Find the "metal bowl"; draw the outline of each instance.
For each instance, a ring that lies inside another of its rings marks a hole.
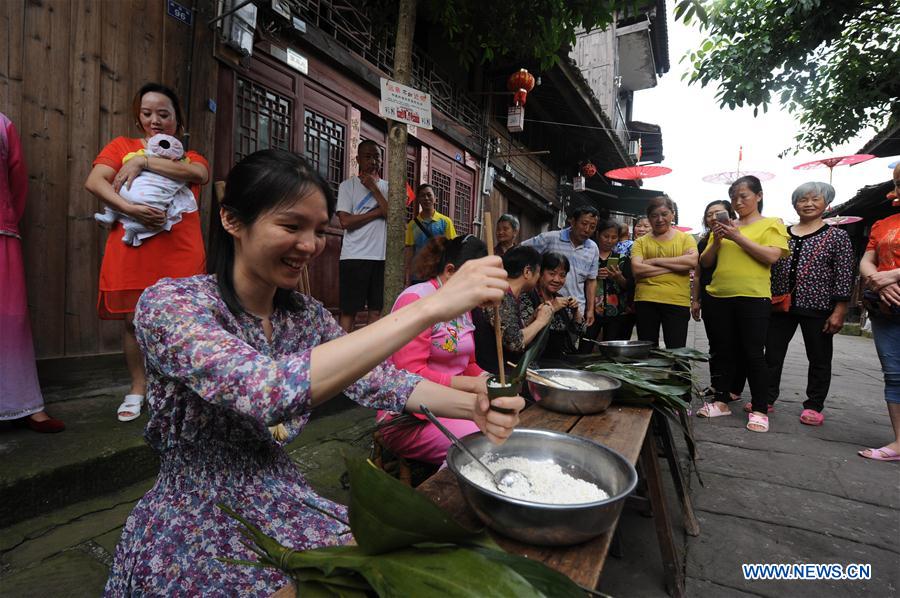
[[[558,369],[542,369],[535,370],[537,374],[551,379],[558,375],[583,380],[595,386],[597,390],[568,390],[552,387],[533,380],[528,379],[528,384],[531,394],[541,406],[549,410],[569,414],[583,415],[599,413],[607,409],[611,403],[615,393],[621,386],[621,382],[613,378],[601,374],[580,370]]]
[[[581,543],[604,533],[611,528],[620,512],[623,501],[633,490],[637,482],[637,474],[634,467],[619,453],[598,443],[576,436],[544,430],[516,429],[503,445],[494,445],[480,432],[463,437],[462,442],[480,458],[487,453],[500,457],[523,457],[535,460],[552,460],[571,476],[594,483],[607,492],[611,498],[596,502],[566,505],[538,503],[510,497],[498,491],[484,488],[465,478],[460,472],[461,468],[471,462],[471,458],[458,448],[451,446],[447,456],[448,467],[456,477],[464,498],[484,524],[503,535],[528,544],[554,546]]]
[[[595,343],[600,347],[600,351],[609,357],[619,357],[637,359],[643,359],[648,357],[655,343],[649,341],[627,340],[617,340],[615,341],[600,341]]]

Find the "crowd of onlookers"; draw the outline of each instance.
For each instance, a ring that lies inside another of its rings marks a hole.
[[[806,397],[798,417],[804,425],[819,426],[825,422],[824,406],[830,388],[833,336],[843,328],[856,279],[854,252],[847,232],[822,220],[836,193],[830,183],[812,182],[800,185],[790,197],[799,221],[788,227],[778,218],[762,216],[763,192],[759,179],[747,175],[732,183],[726,199],[711,202],[704,211],[704,228],[698,239],[676,228],[677,206],[665,195],[649,201],[645,216],[635,219],[631,227],[604,217],[589,204],[572,207],[568,227],[520,240],[517,217],[504,213],[496,223],[496,254],[502,256],[510,286],[499,309],[504,353],[514,362],[544,326],[550,325],[549,341],[540,358],[544,363],[565,362],[567,355],[593,352],[596,341],[638,339],[677,348],[686,346],[690,318],[704,323],[709,343],[710,385],[703,390],[698,417],[711,418],[732,415],[732,405],[749,385],[750,400],[739,406],[747,415],[747,430],[766,433],[779,393],[787,347],[799,327],[808,359]],[[465,317],[428,330],[392,358],[396,365],[446,384],[471,387],[482,372],[496,373],[500,367],[495,346],[493,309],[480,308]],[[900,438],[897,319],[900,241],[897,215],[875,224],[859,270],[885,378],[885,394],[895,435]],[[484,256],[488,249],[476,237],[453,238],[452,223],[433,210],[433,195],[427,184],[420,187],[430,194],[419,217],[409,223],[411,232],[440,222],[445,234],[424,234],[407,261],[411,281],[422,281],[404,290],[394,310],[441,286],[466,260]],[[387,445],[401,455],[417,458],[420,454],[409,449],[410,436],[392,430]],[[898,439],[882,448],[860,451],[861,456],[881,460],[898,459]],[[431,440],[446,450],[446,442],[438,433]]]

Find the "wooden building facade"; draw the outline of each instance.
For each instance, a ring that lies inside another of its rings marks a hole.
[[[214,116],[205,99],[215,97],[216,69],[210,49],[212,32],[198,24],[212,9],[201,2],[192,27],[166,14],[166,3],[155,0],[5,0],[0,3],[0,27],[4,41],[0,56],[0,108],[16,125],[22,139],[29,175],[29,196],[21,227],[30,313],[38,358],[120,352],[122,323],[99,321],[96,308],[99,265],[107,234],[92,218],[100,206],[98,200],[82,188],[95,156],[107,142],[119,135],[138,136],[131,110],[133,94],[146,82],[158,81],[175,88],[184,104],[190,147],[208,156],[213,144]],[[211,193],[206,187],[200,204],[208,215]]]
[[[16,123],[22,137],[29,174],[29,195],[22,231],[30,311],[38,359],[64,358],[121,351],[121,323],[100,321],[96,311],[98,275],[107,233],[92,219],[101,203],[82,187],[100,148],[117,136],[139,136],[131,111],[132,98],[142,84],[156,80],[177,90],[185,111],[186,146],[210,159],[212,180],[223,180],[236,161],[258,149],[276,147],[302,153],[334,187],[356,172],[355,149],[360,140],[371,139],[386,148],[386,123],[378,114],[380,77],[390,77],[390,52],[372,40],[364,15],[345,5],[337,12],[327,0],[290,0],[287,4],[304,26],[301,30],[260,1],[251,56],[242,56],[228,45],[216,20],[224,5],[214,0],[7,0],[0,3],[0,31],[8,33],[0,60],[0,109]],[[558,224],[560,173],[577,167],[572,131],[536,125],[515,139],[504,128],[505,105],[496,102],[492,113],[484,94],[470,93],[492,77],[501,79],[490,84],[503,90],[508,64],[480,76],[447,67],[448,57],[439,65],[420,47],[414,57],[414,86],[432,94],[434,130],[412,130],[405,155],[409,185],[427,182],[435,186],[439,211],[453,218],[458,233],[481,233],[481,210],[490,209],[495,217],[508,210],[521,218],[524,238]],[[586,93],[587,84],[573,66],[563,62],[529,100],[529,110],[549,123],[580,107],[578,124],[598,127],[601,109]],[[312,293],[332,310],[338,306],[337,265],[342,233],[334,220],[325,252],[310,268]],[[609,155],[607,162],[593,158],[599,167],[623,165],[624,148],[611,136],[599,142],[595,132],[587,128],[574,137],[589,153]],[[211,184],[203,188],[200,205],[204,236],[216,214]],[[500,150],[487,161],[496,174],[482,195],[485,147],[499,139]],[[553,149],[553,158],[530,156],[528,149]],[[305,61],[304,67],[286,59],[288,50]]]

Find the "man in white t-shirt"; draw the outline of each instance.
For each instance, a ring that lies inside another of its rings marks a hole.
[[[383,307],[384,267],[386,248],[386,218],[388,211],[387,195],[388,191],[387,181],[381,179],[379,174],[381,163],[380,149],[374,141],[366,140],[359,144],[357,152],[359,174],[342,182],[339,187],[336,211],[341,226],[344,230],[343,242],[340,256],[339,303],[341,311],[338,324],[347,332],[352,331],[357,312],[367,309],[369,324],[379,319]]]

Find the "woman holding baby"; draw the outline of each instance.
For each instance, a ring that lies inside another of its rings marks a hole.
[[[148,140],[160,134],[179,137],[184,133],[184,120],[177,96],[169,87],[149,82],[138,91],[132,104],[133,116],[140,138],[116,137],[97,155],[84,187],[118,216],[107,239],[99,277],[98,311],[100,319],[124,320],[123,347],[131,379],[131,388],[117,412],[119,421],[130,421],[139,417],[146,389],[146,380],[143,359],[135,337],[133,322],[135,305],[142,292],[162,278],[176,278],[196,275],[205,272],[205,255],[198,210],[182,213],[173,225],[166,212],[143,203],[133,203],[123,197],[137,177],[146,171],[188,184],[195,199],[199,201],[200,186],[209,180],[208,162],[199,153],[188,151],[181,160],[147,155]],[[136,222],[147,229],[161,231],[143,240],[136,246],[124,240],[126,232],[123,222]]]

